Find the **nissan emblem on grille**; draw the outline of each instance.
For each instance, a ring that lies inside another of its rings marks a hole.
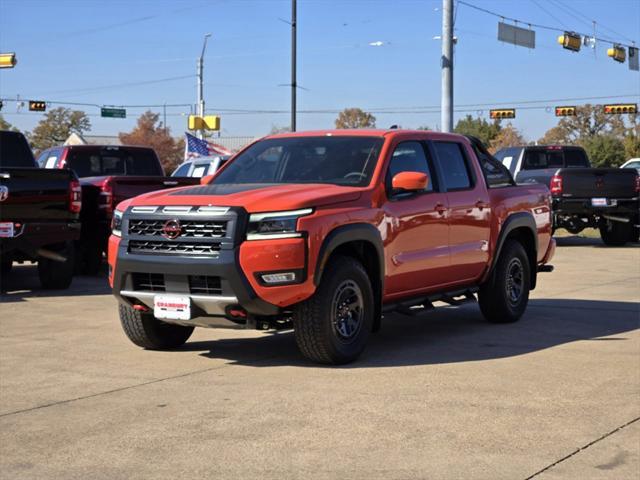
[[[162,231],[162,235],[166,238],[171,240],[175,239],[181,235],[182,231],[182,227],[180,223],[177,219],[167,220],[164,225]]]
[[[9,195],[9,191],[8,187],[4,186],[0,186],[0,202],[1,202],[5,201],[8,197]]]

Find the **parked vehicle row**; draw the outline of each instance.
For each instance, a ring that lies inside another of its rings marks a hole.
[[[175,171],[172,174],[173,177],[194,177],[199,178],[215,174],[226,162],[231,157],[226,155],[219,155],[215,156],[210,156],[200,157],[186,161],[177,167]]]
[[[13,261],[36,261],[42,287],[50,289],[65,289],[71,284],[74,268],[74,242],[80,238],[80,223],[79,219],[82,203],[80,182],[72,169],[49,171],[38,168],[31,150],[23,135],[16,132],[0,131],[0,255],[3,275],[9,273]]]
[[[601,238],[606,245],[619,246],[631,241],[638,241],[640,229],[640,175],[634,168],[591,168],[586,152],[582,148],[573,146],[527,146],[502,149],[495,156],[509,169],[519,184],[540,183],[549,186],[553,199],[553,229],[563,228],[574,234],[578,233],[587,228],[596,228],[600,230]]]
[[[551,235],[551,200],[547,186],[536,183],[515,185],[508,171],[477,143],[462,136],[420,131],[339,130],[276,135],[257,141],[233,157],[213,179],[205,179],[203,185],[149,193],[118,204],[109,243],[110,282],[117,300],[123,329],[133,343],[149,349],[172,349],[185,343],[195,327],[292,328],[301,353],[313,361],[334,364],[350,362],[362,353],[370,333],[379,329],[384,311],[416,314],[430,308],[435,301],[457,304],[478,299],[483,315],[491,322],[514,322],[525,312],[530,291],[536,287],[538,271],[549,271],[556,244]]]

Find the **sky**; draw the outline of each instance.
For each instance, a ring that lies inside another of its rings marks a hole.
[[[94,135],[112,135],[132,129],[138,116],[147,108],[163,114],[163,107],[144,107],[166,105],[167,123],[176,137],[186,130],[189,106],[196,103],[196,63],[206,33],[212,33],[205,56],[204,95],[208,114],[221,113],[222,136],[258,136],[289,124],[290,92],[290,0],[109,0],[0,0],[0,52],[16,52],[19,64],[13,69],[0,69],[0,98],[5,99],[1,115],[20,129],[31,130],[44,115],[17,109],[15,98],[62,102],[89,114]],[[394,124],[407,128],[426,126],[437,130],[440,122],[440,44],[442,0],[298,0],[298,85],[298,130],[331,128],[339,110],[356,106],[375,113],[378,127],[386,128]],[[512,123],[529,140],[535,140],[557,123],[552,108],[559,104],[640,102],[640,74],[606,56],[607,43],[574,54],[557,44],[558,32],[536,28],[536,48],[532,50],[497,41],[497,17],[457,3],[455,19],[454,99],[456,120],[467,113],[487,118],[490,107],[537,107],[519,110]],[[595,19],[597,35],[626,44],[640,44],[640,0],[466,0],[470,4],[525,22],[592,34]],[[127,105],[127,119],[100,118],[100,105]],[[570,100],[578,98],[616,96],[610,99]],[[75,106],[71,103],[86,103],[92,106]]]

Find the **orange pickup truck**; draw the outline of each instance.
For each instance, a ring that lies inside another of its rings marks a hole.
[[[539,271],[550,271],[555,242],[551,236],[550,192],[543,184],[516,185],[507,169],[490,155],[477,140],[453,134],[397,130],[334,130],[274,135],[256,141],[234,156],[214,177],[205,177],[200,185],[150,193],[119,203],[115,212],[109,244],[109,281],[118,300],[122,327],[132,342],[147,349],[171,349],[186,343],[194,327],[293,328],[298,347],[305,356],[320,363],[341,364],[355,360],[364,349],[370,333],[379,330],[383,314],[395,311],[411,315],[432,307],[433,302],[457,303],[478,300],[481,311],[490,322],[514,322],[523,315]]]

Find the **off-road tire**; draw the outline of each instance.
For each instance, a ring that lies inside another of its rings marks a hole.
[[[375,314],[375,299],[371,283],[363,266],[355,258],[344,256],[336,256],[330,260],[323,273],[321,281],[314,295],[294,308],[293,321],[296,342],[303,355],[313,361],[325,364],[346,364],[356,359],[363,351],[372,328]],[[336,295],[345,294],[345,290],[350,288],[359,295],[360,303],[359,328],[353,332],[351,338],[341,337],[336,316],[338,299]]]
[[[184,344],[192,334],[194,327],[189,327],[170,324],[158,320],[150,313],[138,311],[126,305],[119,304],[119,315],[122,327],[129,340],[136,345],[146,349],[155,350],[164,350],[176,348]]]
[[[633,226],[631,223],[627,223],[611,221],[606,221],[601,224],[599,228],[602,241],[608,246],[624,246],[632,237]]]
[[[70,244],[66,244],[64,247],[55,249],[50,247],[45,247],[63,256],[67,259],[63,262],[41,257],[38,260],[38,274],[42,288],[47,289],[67,289],[71,284],[74,272],[75,264],[75,259],[74,250]]]
[[[478,294],[479,306],[486,320],[493,323],[510,323],[519,320],[526,308],[528,302],[530,287],[530,265],[526,251],[520,242],[513,240],[506,240],[495,267],[489,279],[481,287]],[[513,286],[513,267],[520,264],[521,292],[516,301],[512,298],[509,284],[510,278]]]

